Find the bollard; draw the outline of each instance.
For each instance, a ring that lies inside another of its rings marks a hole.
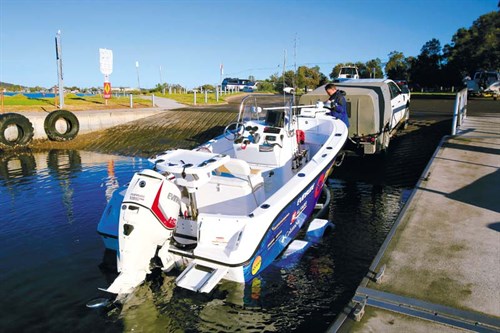
[[[208,93],[206,89],[205,91],[205,104],[209,103],[208,102]]]
[[[456,135],[457,129],[457,125],[459,128],[462,123],[462,120],[466,118],[467,102],[467,88],[465,88],[456,94],[456,95],[453,114],[451,135]]]
[[[155,107],[155,96],[156,95],[152,94],[152,106]]]
[[[216,102],[220,101],[219,100],[219,88],[217,87],[215,91]]]
[[[129,102],[130,108],[133,108],[133,95],[131,94],[129,94]]]
[[[196,105],[196,91],[194,91],[194,105]]]

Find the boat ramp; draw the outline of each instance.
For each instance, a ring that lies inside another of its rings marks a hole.
[[[413,192],[351,301],[327,332],[461,332],[465,331],[500,332],[500,209],[499,193],[500,185],[500,113],[484,113],[466,118],[455,135],[443,138]]]

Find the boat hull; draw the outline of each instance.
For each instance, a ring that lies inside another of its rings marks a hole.
[[[251,280],[270,265],[285,249],[293,240],[311,217],[319,198],[326,180],[332,171],[334,159],[314,178],[314,180],[305,186],[281,211],[276,217],[271,224],[260,243],[251,260],[242,267],[244,280],[246,282]]]

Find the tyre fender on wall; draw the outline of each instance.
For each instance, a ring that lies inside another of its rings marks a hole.
[[[0,115],[0,143],[9,146],[21,145],[22,146],[26,145],[32,140],[34,132],[33,126],[29,119],[24,116],[20,114],[12,113],[8,113]],[[13,132],[17,129],[17,134]]]
[[[45,119],[44,124],[44,128],[47,135],[50,140],[55,141],[65,141],[74,139],[77,135],[79,131],[79,123],[78,119],[72,112],[65,110],[57,110],[50,113]],[[66,128],[60,131],[60,127],[64,127]]]

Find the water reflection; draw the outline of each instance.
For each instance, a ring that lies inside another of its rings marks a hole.
[[[28,177],[34,174],[36,167],[36,162],[34,156],[29,152],[19,152],[17,153],[9,152],[4,154],[0,154],[0,179],[2,179],[6,182],[16,179],[20,180],[24,177]],[[9,182],[8,184],[13,182]]]
[[[102,186],[105,186],[106,190],[105,193],[107,201],[109,202],[114,192],[118,187],[119,189],[119,183],[118,179],[115,174],[115,171],[114,160],[112,159],[108,161],[107,166],[108,176]]]
[[[19,154],[0,155],[0,227],[0,291],[2,295],[0,325],[2,331],[94,331],[100,329],[120,328],[120,323],[113,323],[110,327],[97,313],[85,311],[84,305],[89,298],[95,295],[96,287],[108,285],[97,266],[103,252],[101,241],[96,232],[96,225],[106,204],[106,191],[115,186],[117,179],[124,183],[129,180],[135,171],[146,166],[141,159],[128,158],[74,151],[52,151],[44,153],[23,152]],[[112,160],[114,170],[111,175],[107,167]]]
[[[69,150],[53,150],[45,153],[26,152],[0,156],[0,265],[0,292],[3,298],[0,304],[0,327],[5,331],[94,331],[229,332],[238,331],[253,332],[324,331],[350,299],[396,217],[408,192],[403,188],[387,186],[371,180],[356,181],[352,174],[345,178],[329,180],[328,185],[333,196],[329,218],[336,224],[335,229],[318,244],[311,247],[296,265],[289,267],[272,266],[246,286],[226,281],[210,295],[202,295],[174,288],[174,276],[156,272],[119,308],[110,308],[106,313],[85,308],[86,301],[97,296],[97,287],[107,287],[116,276],[115,254],[105,250],[95,230],[101,214],[113,191],[130,180],[134,172],[149,166],[145,160]]]

